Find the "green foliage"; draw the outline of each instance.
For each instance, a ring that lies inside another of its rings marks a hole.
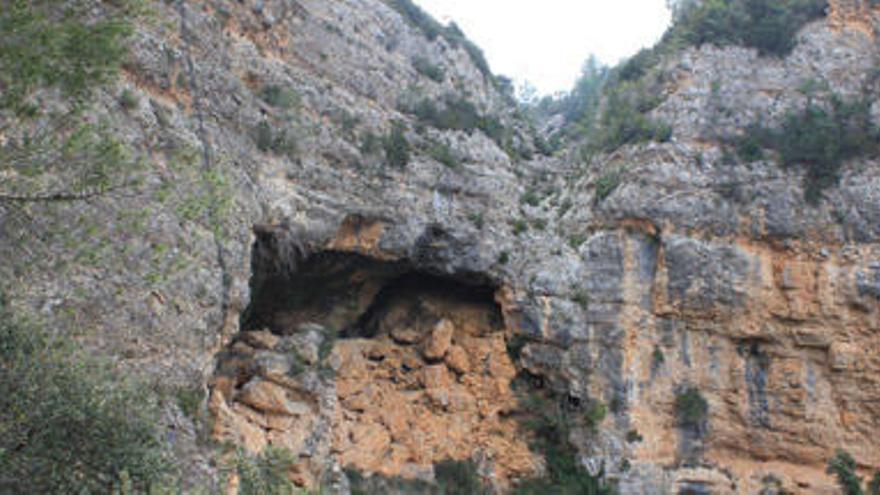
[[[668,124],[652,120],[645,114],[659,103],[656,99],[646,96],[643,87],[624,84],[606,91],[606,100],[604,110],[599,120],[599,126],[596,132],[591,138],[588,147],[591,152],[611,152],[626,144],[635,144],[648,141],[667,142],[672,138],[672,129]]]
[[[472,462],[456,461],[444,461],[434,465],[435,473],[435,478],[440,489],[441,493],[450,495],[467,494],[479,495],[483,494],[488,495],[492,492],[483,482],[477,471],[476,467]]]
[[[428,148],[427,152],[429,156],[448,168],[453,169],[457,169],[461,167],[461,162],[454,154],[449,146],[443,143],[435,142]]]
[[[469,215],[469,219],[475,228],[482,230],[485,224],[484,217],[482,213],[477,212]]]
[[[701,429],[708,416],[709,405],[697,387],[690,387],[679,392],[676,397],[675,402],[675,410],[679,425],[686,428]]]
[[[79,194],[98,194],[111,188],[126,185],[131,181],[131,175],[139,169],[141,162],[133,157],[129,148],[115,137],[111,131],[100,125],[80,124],[72,117],[47,120],[31,130],[26,129],[17,134],[10,132],[8,141],[0,150],[0,171],[10,170],[16,179],[7,181],[4,185],[2,194],[19,194],[56,199]]]
[[[768,129],[756,126],[750,127],[743,139],[751,143],[750,147],[770,148],[778,152],[783,167],[802,167],[806,169],[805,182],[805,196],[807,201],[815,203],[821,199],[823,190],[838,184],[841,164],[846,160],[877,152],[880,130],[871,121],[869,100],[846,102],[835,96],[828,105],[822,105],[812,102],[803,111],[788,113],[779,129]]]
[[[595,127],[600,103],[610,71],[594,57],[590,57],[582,67],[581,74],[570,92],[561,97],[548,96],[541,99],[533,106],[532,111],[542,120],[561,113],[568,123],[567,133],[574,137],[588,135],[592,133]],[[538,149],[544,154],[560,145],[559,141],[560,136],[556,135],[555,142],[546,143],[549,149],[545,149],[536,142]]]
[[[119,103],[123,110],[128,111],[136,109],[138,106],[140,101],[137,95],[130,89],[126,88],[120,95],[119,99]]]
[[[491,139],[502,146],[507,131],[498,119],[494,117],[481,115],[476,106],[465,98],[448,93],[439,106],[429,99],[423,99],[411,107],[403,109],[414,115],[421,124],[428,125],[440,130],[457,130],[471,133],[478,129],[482,131]]]
[[[827,468],[827,473],[835,476],[844,494],[845,495],[864,495],[861,485],[862,479],[856,475],[856,463],[850,454],[840,449],[833,458],[829,460]]]
[[[594,198],[594,202],[598,204],[602,202],[610,196],[619,186],[621,182],[621,173],[617,170],[606,172],[606,173],[599,177],[596,183],[596,190]]]
[[[412,64],[418,73],[438,83],[442,83],[445,78],[445,71],[439,66],[432,63],[426,57],[417,56],[412,59]]]
[[[404,124],[400,122],[395,122],[390,132],[383,140],[383,148],[385,152],[386,159],[390,165],[396,168],[405,168],[408,164],[410,160],[410,146],[406,138]]]
[[[626,438],[627,442],[631,443],[635,443],[642,442],[644,439],[642,435],[636,430],[628,430]]]
[[[384,495],[388,494],[427,495],[457,495],[461,494],[488,495],[493,492],[481,479],[474,464],[467,461],[442,461],[434,465],[435,477],[435,483],[430,483],[420,480],[410,480],[399,478],[392,478],[375,475],[369,478],[364,477],[360,472],[350,469],[346,470],[346,474],[349,480],[352,495]]]
[[[532,449],[543,454],[546,464],[546,472],[543,477],[525,480],[513,488],[512,493],[519,495],[541,495],[545,494],[564,495],[609,495],[616,493],[615,486],[602,483],[603,472],[596,477],[591,476],[579,461],[577,451],[569,442],[569,425],[571,420],[560,401],[548,398],[536,392],[521,395],[522,411],[529,411],[529,416],[523,419],[523,427],[533,434]]]
[[[514,363],[519,362],[523,350],[528,343],[528,339],[523,335],[519,333],[514,333],[516,334],[509,335],[506,340],[506,349],[509,356]]]
[[[673,23],[656,46],[641,51],[618,68],[617,74],[621,81],[636,81],[648,74],[664,56],[675,52],[684,47],[711,44],[718,46],[735,45],[756,48],[761,55],[785,56],[797,45],[796,33],[804,24],[824,16],[827,0],[781,0],[770,2],[763,0],[706,0],[699,2],[681,2]]]
[[[763,150],[761,141],[754,130],[747,130],[746,134],[735,141],[735,145],[736,153],[739,159],[747,163],[751,163],[763,159]]]
[[[510,253],[507,251],[503,251],[499,254],[497,262],[501,265],[505,265],[509,263],[510,259]]]
[[[318,357],[321,362],[325,361],[331,354],[338,339],[339,333],[335,328],[322,327],[322,340],[318,350]]]
[[[584,413],[584,417],[586,424],[591,430],[596,431],[601,423],[604,421],[607,415],[607,408],[605,404],[597,400],[593,399],[589,400]]]
[[[784,56],[792,50],[796,43],[796,33],[806,23],[825,16],[826,0],[780,0],[772,2],[761,0],[707,0],[697,4],[693,4],[682,11],[667,36],[684,45],[699,46],[705,44],[713,44],[718,46],[737,45],[755,48],[763,55]]]
[[[86,357],[67,339],[14,318],[0,303],[0,405],[0,493],[109,493],[124,483],[140,493],[161,485],[173,473],[168,455],[155,426],[159,413],[149,391],[112,371],[109,365]]]
[[[652,355],[652,368],[658,368],[665,363],[665,355],[662,350],[659,346],[655,346]]]
[[[367,131],[361,137],[360,150],[363,155],[373,155],[379,153],[383,147],[382,139],[373,132]]]
[[[583,310],[587,310],[589,303],[589,297],[587,293],[583,291],[579,291],[572,297],[572,301],[578,304]]]
[[[587,238],[585,234],[573,234],[568,238],[568,243],[571,248],[577,250],[582,245],[586,242]]]
[[[298,154],[299,150],[297,141],[292,132],[285,128],[276,128],[268,121],[263,120],[257,127],[254,132],[254,137],[257,148],[261,151],[266,153],[271,152],[278,155],[283,155],[294,159]]]
[[[867,487],[867,495],[880,495],[880,471],[877,471],[869,483]]]
[[[177,404],[181,411],[190,418],[194,419],[198,418],[201,405],[205,398],[205,390],[199,385],[188,387],[180,387],[175,390],[175,396]]]
[[[298,93],[290,89],[275,85],[267,85],[260,92],[260,98],[270,105],[277,108],[288,110],[297,107],[300,102],[300,97]]]
[[[540,203],[540,197],[537,192],[533,189],[528,189],[523,195],[520,199],[521,203],[534,207],[537,207]]]
[[[528,223],[523,219],[518,219],[513,222],[513,231],[514,235],[518,236],[528,231]]]
[[[132,0],[122,0],[106,3],[96,18],[90,2],[83,0],[64,2],[48,0],[4,0],[0,5],[0,64],[0,109],[10,109],[21,115],[29,111],[29,99],[38,88],[59,88],[64,96],[78,100],[85,98],[95,86],[105,83],[117,73],[127,53],[126,40],[132,32],[131,19],[139,12],[140,2]]]
[[[251,456],[239,450],[236,455],[234,469],[240,478],[239,495],[292,495],[300,492],[289,479],[288,472],[296,464],[296,459],[290,452],[285,449],[269,446],[260,456]]]
[[[441,130],[459,130],[470,132],[478,128],[480,121],[480,114],[474,105],[464,98],[448,94],[439,108],[432,100],[426,98],[417,103],[411,111],[421,123],[432,126]]]
[[[492,73],[483,53],[474,43],[469,40],[455,23],[450,23],[447,27],[441,24],[410,0],[386,0],[388,4],[403,16],[405,20],[418,29],[431,41],[435,41],[438,37],[442,37],[450,45],[454,48],[460,47],[464,49],[475,66],[480,70],[484,77],[491,77]]]

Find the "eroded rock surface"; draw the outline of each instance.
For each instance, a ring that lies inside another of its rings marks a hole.
[[[672,142],[626,146],[585,168],[575,145],[551,157],[534,155],[526,124],[460,45],[428,37],[379,0],[155,1],[159,22],[139,24],[122,79],[97,94],[88,118],[103,123],[146,160],[136,188],[82,202],[0,204],[0,276],[15,284],[10,306],[81,336],[83,344],[118,360],[120,366],[172,386],[211,384],[207,407],[214,436],[256,453],[271,444],[287,447],[300,461],[294,480],[313,487],[347,467],[409,478],[431,478],[431,463],[444,459],[474,459],[497,487],[540,470],[541,461],[508,415],[518,411],[509,383],[516,371],[528,372],[552,393],[577,403],[600,399],[611,410],[595,433],[577,430],[571,437],[585,466],[604,466],[623,494],[758,493],[770,488],[797,493],[838,493],[824,466],[838,447],[851,451],[863,476],[880,468],[880,246],[880,166],[873,155],[844,163],[839,186],[828,189],[816,206],[804,201],[802,172],[763,159],[747,166],[726,164],[717,132],[736,133],[751,123],[774,123],[809,100],[805,83],[849,97],[864,92],[879,123],[877,15],[857,0],[834,0],[830,17],[804,26],[793,54],[773,59],[739,47],[692,47],[664,61],[663,101],[650,115],[673,124]],[[439,102],[449,94],[468,98],[482,114],[498,118],[509,140],[494,140],[485,133],[433,128],[401,108],[423,97]],[[365,144],[388,135],[396,122],[404,122],[413,157],[405,169],[389,165],[383,153]],[[690,386],[700,390],[709,407],[703,426],[684,429],[675,414],[675,396]],[[455,282],[454,295],[482,285],[478,301],[410,287],[382,293],[393,281],[411,274]],[[220,477],[193,436],[178,435],[174,446],[197,477]],[[619,172],[619,185],[602,200],[597,199],[597,182],[609,169]],[[440,81],[423,76],[412,64],[420,56],[445,70]],[[448,168],[428,153],[438,143],[446,144],[460,166]],[[127,89],[140,99],[135,107],[121,113],[117,97]],[[514,336],[524,340],[516,361],[506,351]]]

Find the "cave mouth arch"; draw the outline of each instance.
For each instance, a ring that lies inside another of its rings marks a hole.
[[[535,474],[540,466],[511,413],[520,407],[511,385],[518,372],[507,350],[508,327],[502,306],[505,290],[488,276],[480,273],[442,273],[428,256],[402,260],[333,249],[308,252],[273,235],[258,232],[252,259],[251,302],[240,321],[241,331],[220,354],[212,382],[210,403],[214,437],[257,453],[270,446],[281,446],[302,460],[295,482],[312,487],[324,468],[334,464],[369,475],[431,480],[434,466],[444,461],[475,461],[501,485]]]
[[[328,250],[310,254],[295,263],[256,255],[252,261],[251,302],[242,316],[241,327],[242,332],[267,330],[278,336],[289,335],[308,324],[331,328],[342,338],[376,337],[382,330],[382,321],[401,299],[411,300],[411,317],[418,320],[419,309],[430,312],[426,304],[427,300],[444,301],[447,305],[480,306],[485,310],[493,330],[503,331],[505,326],[501,307],[495,298],[500,286],[481,274],[442,275],[433,271],[419,268],[409,261],[384,260],[357,253]],[[263,251],[255,246],[254,253]]]

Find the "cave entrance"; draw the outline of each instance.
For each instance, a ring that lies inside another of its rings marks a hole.
[[[535,473],[538,464],[510,413],[519,406],[510,385],[518,373],[506,350],[504,314],[495,298],[499,288],[486,277],[472,274],[450,277],[425,270],[408,261],[386,260],[349,252],[324,251],[301,256],[281,255],[276,240],[258,238],[253,258],[252,301],[241,322],[242,332],[221,356],[212,389],[212,410],[217,418],[214,435],[258,452],[268,445],[281,446],[300,456],[308,467],[337,464],[369,474],[431,480],[435,463],[450,460],[475,460],[499,484]],[[303,468],[301,484],[314,485],[307,474],[315,469]]]

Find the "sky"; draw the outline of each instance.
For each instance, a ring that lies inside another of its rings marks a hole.
[[[519,86],[526,80],[542,95],[571,90],[585,60],[593,53],[602,62],[611,65],[637,52],[640,48],[652,45],[663,33],[671,18],[664,0],[414,0],[443,23],[454,20],[470,38],[482,48],[494,73],[511,77]]]

